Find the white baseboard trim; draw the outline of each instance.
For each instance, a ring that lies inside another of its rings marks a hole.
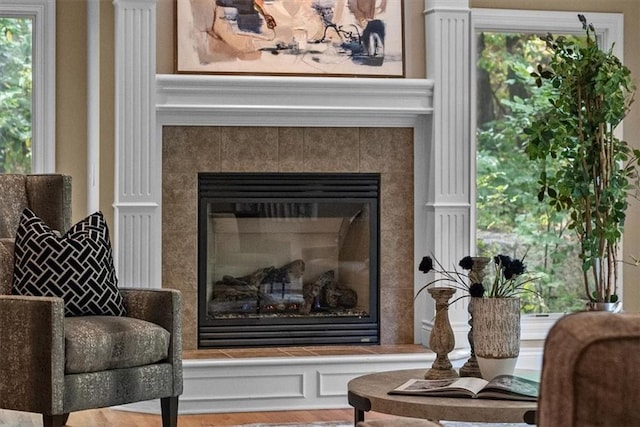
[[[180,397],[179,414],[278,411],[348,408],[347,395],[347,383],[353,378],[370,373],[397,369],[428,369],[435,359],[435,354],[429,353],[399,354],[263,358],[223,359],[189,359],[183,361],[184,377],[184,394]],[[542,366],[542,347],[526,347],[521,349],[516,369],[540,371]],[[146,413],[160,414],[159,399],[118,406],[116,409]],[[468,359],[468,349],[458,349],[450,353],[449,357],[454,367],[459,368]]]
[[[184,378],[184,394],[180,397],[179,414],[188,414],[325,409],[334,408],[348,408],[347,395],[347,383],[353,378],[370,373],[390,370],[409,369],[428,369],[436,358],[434,353],[410,353],[405,354],[365,355],[264,358],[183,360]],[[118,406],[117,409],[156,414],[160,413],[159,399]],[[468,350],[453,350],[449,357],[454,366],[461,366],[468,357]]]

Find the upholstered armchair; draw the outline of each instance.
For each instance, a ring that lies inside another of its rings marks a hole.
[[[537,422],[538,427],[593,427],[600,426],[631,427],[640,426],[640,366],[637,356],[640,352],[640,314],[593,312],[582,312],[565,316],[556,323],[549,333],[545,343]]]
[[[15,232],[25,207],[62,232],[70,226],[70,178],[62,175],[0,175],[0,309],[0,408],[42,414],[44,426],[64,426],[71,412],[160,398],[163,427],[177,426],[178,396],[182,393],[181,326],[181,295],[178,291],[161,289],[118,289],[126,315],[65,315],[65,299],[51,296],[26,296],[14,295],[14,261],[18,244]]]

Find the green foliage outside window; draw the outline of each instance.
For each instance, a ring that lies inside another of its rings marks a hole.
[[[0,17],[0,173],[27,173],[31,171],[32,118],[32,20],[27,18],[16,18]]]
[[[478,232],[477,251],[478,256],[491,256],[497,252],[520,258],[526,253],[525,261],[528,270],[541,279],[528,285],[537,292],[521,295],[524,313],[570,312],[583,308],[585,301],[582,291],[582,278],[577,240],[568,228],[569,218],[537,200],[539,171],[525,152],[522,130],[528,126],[534,111],[539,110],[548,100],[547,88],[537,88],[530,75],[534,65],[550,60],[544,41],[534,34],[478,33],[477,92],[477,165],[476,224]]]

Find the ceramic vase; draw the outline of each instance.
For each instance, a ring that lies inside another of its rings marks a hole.
[[[519,353],[520,347],[520,298],[473,298],[473,338],[475,354],[483,379],[490,380],[498,375],[507,374],[513,374]]]
[[[596,311],[611,312],[616,313],[622,311],[622,305],[620,301],[614,303],[594,302],[590,302],[586,303],[586,308],[585,306],[586,311]]]

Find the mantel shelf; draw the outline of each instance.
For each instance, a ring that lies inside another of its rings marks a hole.
[[[165,124],[276,126],[412,126],[416,119],[433,113],[433,81],[425,79],[394,79],[318,77],[212,76],[190,75],[157,75],[156,80],[156,106],[159,118]]]

